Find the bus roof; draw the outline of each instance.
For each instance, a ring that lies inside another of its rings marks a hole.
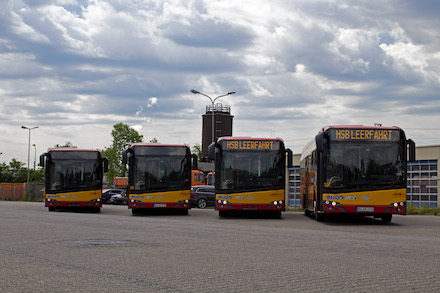
[[[218,141],[227,140],[272,140],[276,141],[275,140],[284,142],[283,139],[279,138],[263,138],[245,137],[240,137],[224,136],[226,137],[222,137],[218,138]]]
[[[86,149],[70,148],[59,147],[55,148],[49,148],[48,151],[71,151],[88,152],[101,152],[101,150],[97,149]]]
[[[189,149],[189,145],[185,144],[170,144],[152,143],[135,143],[131,145],[131,147],[140,146],[160,146],[167,147],[171,146],[182,147],[188,147]]]

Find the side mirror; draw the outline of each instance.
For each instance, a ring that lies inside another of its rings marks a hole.
[[[198,168],[198,158],[196,154],[192,154],[192,168],[193,170],[197,170]]]
[[[409,162],[414,162],[416,159],[416,153],[415,142],[413,140],[409,139],[406,142],[406,143],[408,147],[409,158],[408,159]]]
[[[214,142],[212,143],[208,146],[208,159],[213,160],[215,159],[216,147],[216,143]]]
[[[43,153],[45,154],[40,155],[40,161],[39,163],[41,167],[44,167],[45,159],[45,158],[47,155],[47,153]]]
[[[288,148],[287,150],[286,148],[287,158],[287,167],[289,168],[293,166],[293,154],[292,150]]]
[[[322,132],[317,135],[315,140],[316,142],[316,148],[318,152],[323,152],[328,141],[328,134]]]
[[[125,150],[122,153],[122,162],[125,166],[128,162],[128,153],[133,153],[133,149],[131,148],[129,148]]]
[[[109,171],[108,160],[107,158],[103,158],[103,168],[104,170],[102,171],[107,172]]]

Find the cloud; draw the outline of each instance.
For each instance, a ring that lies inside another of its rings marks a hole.
[[[0,2],[0,141],[3,154],[1,158],[7,161],[14,157],[24,161],[27,156],[27,135],[20,132],[20,125],[40,126],[31,139],[42,149],[68,141],[80,147],[105,147],[111,143],[110,133],[113,125],[120,122],[137,127],[147,141],[154,137],[165,143],[201,143],[202,116],[210,102],[206,97],[189,93],[193,88],[213,97],[233,91],[237,94],[220,98],[218,102],[229,105],[234,116],[234,135],[259,136],[280,136],[297,152],[324,124],[370,124],[377,122],[409,128],[420,128],[439,124],[440,60],[440,20],[435,13],[440,7],[436,1],[387,1],[352,2],[348,1],[314,1],[260,0],[226,1],[93,0],[9,0]],[[440,143],[429,137],[440,137],[434,129],[417,136],[416,130],[409,130],[408,136],[421,137],[420,143]]]

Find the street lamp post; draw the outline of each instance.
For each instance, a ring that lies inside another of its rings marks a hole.
[[[214,125],[214,104],[217,99],[221,97],[223,97],[229,95],[235,94],[235,92],[230,92],[226,94],[218,96],[217,97],[213,99],[209,96],[203,93],[193,89],[192,88],[191,93],[195,94],[199,94],[204,96],[210,99],[210,100],[212,104],[212,109],[211,107],[212,113],[212,142],[215,142]]]
[[[33,144],[34,150],[34,170],[36,170],[36,144]]]
[[[31,130],[38,128],[39,128],[38,126],[30,128],[25,126],[21,126],[22,129],[26,129],[29,130],[28,150],[28,162],[27,167],[28,165],[27,176],[27,187],[26,198],[29,194],[29,186],[30,170],[30,146]]]

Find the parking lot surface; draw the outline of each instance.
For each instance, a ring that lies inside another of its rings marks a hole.
[[[0,251],[2,262],[0,269],[0,292],[301,292],[437,292],[440,287],[440,217],[428,216],[395,216],[391,224],[382,224],[379,219],[365,218],[319,223],[297,212],[284,212],[282,219],[262,219],[254,217],[220,218],[214,209],[192,209],[188,216],[163,214],[133,216],[126,206],[105,205],[100,213],[64,211],[48,212],[43,203],[15,202],[1,201],[0,206]]]

